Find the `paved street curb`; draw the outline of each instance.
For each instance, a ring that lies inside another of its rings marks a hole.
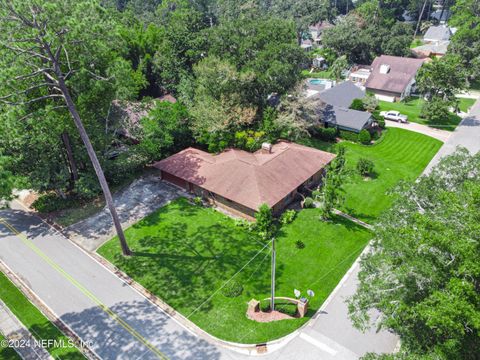
[[[21,278],[20,278],[0,259],[0,271],[4,273],[7,277],[27,298],[32,304],[36,306],[39,311],[48,319],[66,336],[72,339],[80,352],[88,359],[93,360],[99,360],[100,358],[95,352],[84,344],[81,347],[82,342],[80,337],[65,323],[41,300],[36,295],[24,282]]]

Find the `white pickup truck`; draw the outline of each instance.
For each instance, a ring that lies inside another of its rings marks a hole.
[[[396,121],[402,123],[407,123],[408,121],[408,117],[405,115],[404,115],[397,111],[391,111],[384,111],[380,112],[380,117],[381,115],[384,119],[389,120]]]

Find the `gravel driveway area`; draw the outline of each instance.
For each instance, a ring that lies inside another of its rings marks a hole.
[[[126,188],[119,192],[113,195],[116,208],[122,223],[122,227],[125,228],[133,224],[159,208],[180,196],[187,196],[187,194],[176,188],[160,180],[158,176],[152,174],[147,176],[139,178]],[[64,233],[73,241],[88,251],[93,251],[114,236],[115,232],[110,214],[106,207],[103,210],[91,217],[70,226],[64,229]]]

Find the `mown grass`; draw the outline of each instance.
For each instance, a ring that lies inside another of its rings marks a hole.
[[[377,112],[395,110],[405,115],[407,115],[410,122],[414,122],[449,131],[453,131],[462,119],[456,114],[452,113],[445,119],[441,123],[433,124],[428,120],[421,117],[421,110],[425,101],[421,98],[412,98],[405,101],[392,103],[383,101],[379,101],[379,107]],[[468,112],[468,109],[473,105],[474,101],[473,99],[462,98],[458,98],[460,111]]]
[[[351,170],[345,187],[345,204],[340,208],[353,216],[365,221],[373,223],[380,214],[391,206],[394,197],[386,193],[402,180],[412,181],[418,177],[442,145],[440,141],[422,134],[396,128],[391,128],[386,131],[381,139],[374,145],[369,146],[347,142],[336,144],[329,143],[314,139],[308,139],[307,144],[322,150],[335,152],[340,144],[346,148],[346,165]],[[375,165],[375,175],[366,180],[356,172],[355,167],[360,158],[366,158],[372,160]]]
[[[21,360],[21,358],[17,353],[12,347],[4,346],[0,346],[0,359],[5,360]],[[7,339],[0,333],[0,343]]]
[[[126,230],[126,235],[134,254],[131,258],[121,258],[117,238],[113,239],[100,248],[98,252],[133,278],[210,334],[225,340],[247,343],[260,343],[286,335],[305,323],[321,305],[363,249],[371,236],[370,232],[345,219],[337,217],[331,222],[320,221],[317,209],[304,209],[292,223],[283,227],[277,238],[277,296],[293,296],[293,289],[300,289],[304,295],[309,288],[317,293],[311,300],[309,315],[302,319],[293,319],[266,324],[258,323],[246,318],[247,303],[251,298],[262,299],[269,297],[270,287],[270,246],[261,251],[264,244],[250,232],[236,225],[232,219],[212,209],[192,205],[185,199],[178,199]],[[227,297],[217,290],[248,263],[248,265],[234,278],[243,288],[241,295],[234,298]],[[301,240],[305,247],[301,249],[297,248],[296,240]]]
[[[65,335],[36,308],[25,296],[4,274],[0,272],[0,298],[12,312],[25,326],[37,340],[54,340],[58,343],[47,349],[50,354],[55,358],[68,359],[86,359],[83,355],[77,348],[68,346],[69,338]],[[3,354],[0,352],[0,358],[3,359]],[[62,342],[65,346],[59,346]]]

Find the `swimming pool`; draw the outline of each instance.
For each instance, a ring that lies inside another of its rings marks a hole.
[[[323,79],[310,79],[309,82],[312,85],[325,85],[330,81]]]

